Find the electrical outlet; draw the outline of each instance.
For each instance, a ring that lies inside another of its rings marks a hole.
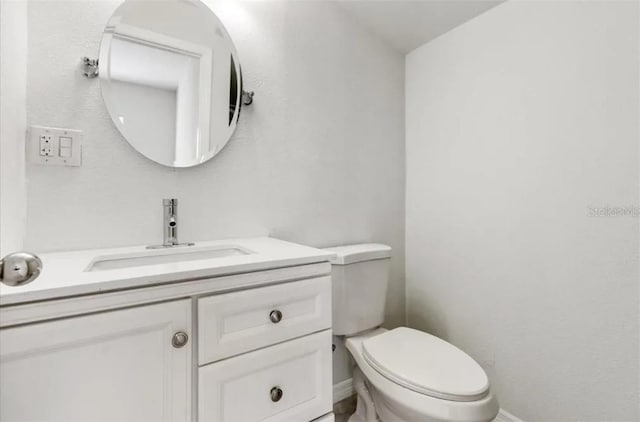
[[[51,135],[45,134],[44,135],[40,135],[39,139],[40,141],[40,145],[39,155],[42,156],[53,156],[54,154],[54,146],[53,141]]]
[[[30,126],[28,154],[32,163],[43,165],[66,166],[81,166],[82,141],[82,132],[78,130],[67,129],[36,126]]]

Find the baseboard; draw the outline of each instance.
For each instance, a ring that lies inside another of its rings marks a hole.
[[[501,408],[497,416],[494,420],[493,422],[524,422],[519,418],[502,409]]]
[[[345,380],[333,385],[333,402],[336,403],[352,396],[355,392],[353,388],[353,383],[352,378],[348,378],[350,379]]]

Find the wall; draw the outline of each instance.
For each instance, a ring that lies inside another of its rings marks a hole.
[[[410,325],[435,333],[461,347],[479,361],[488,372],[503,407],[527,421],[639,421],[639,219],[630,216],[593,217],[592,207],[640,206],[638,184],[640,17],[637,2],[509,1],[408,54],[406,62],[407,182],[406,257],[408,316]]]
[[[0,6],[0,168],[0,257],[23,249],[26,223],[26,196],[24,148],[24,136],[26,128],[26,78],[27,56],[26,52],[27,40],[27,8],[25,2],[13,1],[1,1]]]
[[[29,10],[28,122],[34,124],[84,130],[83,165],[77,168],[28,166],[28,231],[25,243],[35,252],[156,243],[161,241],[161,198],[176,197],[180,200],[180,236],[183,241],[268,234],[279,238],[318,247],[369,241],[384,242],[394,247],[394,264],[386,320],[391,326],[404,322],[404,58],[327,2],[219,2],[211,3],[236,43],[245,75],[245,87],[256,92],[254,104],[244,109],[237,132],[221,154],[198,168],[174,170],[155,164],[134,151],[116,131],[102,102],[98,80],[82,78],[78,63],[81,56],[97,56],[102,29],[119,1],[30,1]]]

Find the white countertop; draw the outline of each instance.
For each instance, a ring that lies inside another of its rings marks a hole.
[[[145,246],[50,253],[39,255],[43,263],[42,272],[38,278],[29,284],[21,286],[8,286],[0,283],[0,307],[29,302],[55,299],[79,295],[93,294],[115,290],[136,288],[152,285],[250,272],[329,261],[335,255],[331,252],[266,237],[260,238],[231,239],[203,242],[196,242],[194,248],[207,247],[238,247],[253,252],[250,254],[150,265],[127,268],[87,272],[87,268],[96,257],[149,253]],[[176,249],[174,251],[188,251],[188,247]]]

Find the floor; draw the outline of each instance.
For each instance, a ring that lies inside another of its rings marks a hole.
[[[355,412],[356,406],[356,395],[350,397],[334,404],[334,408],[335,422],[347,422],[350,416]]]

